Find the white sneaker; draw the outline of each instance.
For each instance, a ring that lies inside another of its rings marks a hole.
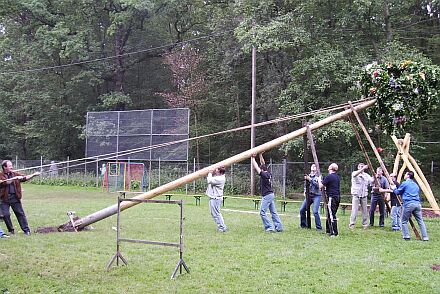
[[[0,236],[0,238],[10,238],[10,236],[6,234],[4,234]]]

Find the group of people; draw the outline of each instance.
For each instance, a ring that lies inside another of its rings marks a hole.
[[[321,197],[320,189],[325,187],[328,195],[329,203],[330,216],[327,220],[327,233],[333,236],[338,235],[336,214],[340,200],[340,180],[336,173],[338,169],[337,164],[333,163],[329,166],[329,175],[322,180],[316,174],[316,166],[312,164],[312,173],[307,176],[310,181],[312,197],[314,204],[314,212],[317,229],[322,230],[320,219],[318,211]],[[261,202],[260,211],[263,227],[266,232],[282,232],[284,228],[276,209],[275,201],[275,197],[272,184],[272,175],[268,170],[263,155],[259,153],[259,158],[260,164],[257,163],[255,153],[251,158],[252,166],[260,177],[260,190],[262,198]],[[224,222],[223,216],[220,211],[220,206],[223,200],[223,194],[225,182],[225,167],[223,166],[210,170],[207,177],[208,186],[205,194],[210,198],[209,203],[210,211],[219,232],[226,232],[228,229]],[[302,212],[305,211],[306,204],[304,202],[301,208],[301,226],[305,225],[305,217]],[[269,219],[267,212],[269,210],[272,220]]]
[[[414,180],[414,172],[408,171],[405,175],[405,180],[401,185],[397,182],[395,174],[390,174],[392,184],[384,177],[382,169],[378,167],[374,177],[366,173],[369,166],[359,162],[358,169],[351,174],[352,213],[350,217],[349,228],[354,230],[359,206],[362,212],[362,224],[363,228],[374,225],[374,218],[376,207],[379,206],[379,226],[384,228],[385,206],[385,201],[391,200],[391,208],[392,230],[402,230],[403,239],[410,240],[408,225],[409,219],[413,215],[419,225],[423,241],[429,241],[427,231],[422,216],[422,211],[420,201],[420,188]],[[313,212],[316,229],[322,232],[322,226],[319,211],[321,200],[323,193],[327,211],[326,224],[326,233],[334,237],[338,235],[337,218],[336,214],[340,204],[340,178],[337,172],[339,167],[335,162],[328,166],[328,175],[323,178],[317,174],[317,167],[312,163],[310,174],[304,176],[305,184],[304,191],[309,190],[309,198],[304,200],[300,209],[300,227],[307,228],[306,209],[313,204]],[[24,175],[13,170],[12,162],[8,160],[3,160],[0,175],[0,218],[4,221],[9,234],[5,233],[0,226],[0,238],[8,238],[15,233],[10,214],[11,207],[17,218],[19,224],[25,235],[32,235],[21,201],[22,195],[21,183],[26,181],[41,173],[35,173],[31,175]],[[259,154],[260,165],[256,160],[256,155],[252,155],[251,162],[253,167],[260,177],[260,189],[262,198],[261,203],[260,214],[265,232],[282,232],[284,228],[275,206],[275,197],[272,182],[272,176],[267,167],[263,155]],[[220,211],[226,178],[224,165],[209,171],[207,178],[208,187],[206,193],[209,198],[209,205],[210,211],[220,233],[228,230]],[[369,214],[367,207],[368,187],[371,186],[371,200]],[[384,193],[390,193],[390,200],[384,197]],[[267,214],[268,209],[271,215],[271,221]]]
[[[377,168],[374,177],[367,174],[368,165],[359,162],[357,170],[352,173],[351,178],[352,212],[350,217],[349,228],[354,230],[359,207],[362,212],[362,225],[364,229],[374,225],[374,217],[377,206],[379,206],[379,226],[384,228],[385,208],[386,201],[391,203],[391,228],[396,231],[402,230],[403,239],[410,240],[408,225],[409,219],[413,215],[421,229],[422,240],[427,241],[429,240],[423,219],[420,201],[420,188],[414,180],[414,172],[408,171],[405,175],[405,180],[401,185],[397,182],[395,174],[390,174],[392,184],[384,176],[381,167]],[[319,210],[323,193],[327,211],[326,224],[326,233],[333,237],[339,234],[336,214],[339,207],[341,197],[340,188],[340,178],[337,172],[339,167],[335,162],[328,166],[328,175],[322,178],[317,172],[317,167],[312,163],[310,174],[305,175],[304,196],[308,189],[309,197],[305,198],[300,209],[300,228],[307,228],[306,210],[313,205],[312,210],[317,231],[323,231]],[[265,232],[282,232],[284,228],[275,206],[275,197],[272,185],[272,175],[268,170],[261,153],[259,157],[260,165],[256,160],[256,155],[252,155],[251,162],[253,167],[260,177],[260,189],[262,198],[261,203],[260,214]],[[228,230],[220,210],[220,206],[223,200],[223,194],[225,182],[225,166],[210,170],[207,179],[208,187],[206,193],[210,199],[209,204],[211,214],[217,226],[219,232],[224,232]],[[368,212],[368,195],[370,189],[371,197],[370,209]],[[271,213],[272,221],[268,218],[267,209]],[[389,199],[384,196],[389,194]]]
[[[2,169],[0,173],[0,197],[1,201],[0,205],[0,217],[4,222],[9,234],[6,234],[0,226],[0,238],[8,238],[15,233],[15,230],[11,219],[10,212],[11,207],[17,219],[19,224],[25,235],[30,237],[31,233],[21,200],[22,198],[22,193],[21,182],[24,182],[40,174],[39,172],[29,175],[25,175],[14,171],[13,168],[12,162],[8,160],[4,160],[1,165]]]
[[[354,230],[359,206],[361,207],[362,215],[362,225],[365,230],[369,226],[374,226],[374,216],[377,206],[379,206],[379,226],[384,228],[385,206],[386,202],[390,203],[391,225],[392,230],[397,231],[402,231],[403,239],[410,240],[408,225],[409,219],[413,215],[417,222],[420,228],[422,236],[422,240],[427,241],[429,240],[424,222],[422,216],[422,210],[420,200],[420,188],[414,180],[414,174],[411,170],[405,173],[405,180],[402,184],[398,183],[395,173],[390,174],[391,183],[384,177],[382,168],[377,167],[375,176],[371,176],[365,172],[369,166],[359,162],[357,171],[352,172],[352,184],[351,188],[352,200],[352,212],[350,218],[349,228]],[[368,186],[371,186],[371,199],[369,215],[367,211]]]

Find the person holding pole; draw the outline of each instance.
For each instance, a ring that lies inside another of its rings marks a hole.
[[[330,237],[334,237],[338,236],[337,219],[336,214],[339,207],[340,199],[340,178],[337,173],[338,169],[338,165],[335,163],[331,163],[328,168],[329,173],[320,183],[320,188],[324,188],[328,199],[327,208],[328,206],[328,213],[326,223],[326,233],[330,234]]]
[[[374,180],[372,176],[371,176],[365,172],[369,167],[363,163],[359,163],[357,170],[352,172],[351,180],[352,210],[350,218],[349,228],[354,230],[359,206],[361,207],[362,215],[362,225],[364,229],[368,229],[368,216],[369,216],[367,208],[368,204],[367,197],[368,199],[368,186],[372,184]]]
[[[380,227],[384,227],[385,207],[385,202],[383,193],[381,193],[379,189],[389,189],[389,184],[387,179],[383,176],[383,172],[382,168],[378,167],[376,171],[376,176],[378,181],[379,187],[376,186],[376,183],[372,188],[371,194],[370,215],[370,226],[374,226],[374,216],[377,205],[379,206],[379,214],[380,212],[379,225]]]
[[[397,196],[394,192],[390,192],[391,212],[391,218],[392,222],[391,227],[393,231],[400,231],[401,229],[401,204]],[[399,188],[400,184],[397,180],[396,175],[395,173],[391,173],[390,176],[391,179],[396,187],[397,188]]]
[[[210,169],[208,174],[207,179],[208,186],[206,191],[206,195],[210,198],[209,203],[210,212],[217,226],[219,232],[226,232],[228,229],[224,222],[223,216],[220,211],[220,206],[223,200],[223,194],[225,182],[225,166],[220,167],[215,169]]]
[[[263,156],[259,153],[260,165],[258,165],[255,158],[256,156],[254,153],[251,158],[252,165],[256,171],[260,176],[260,189],[262,197],[260,213],[264,228],[266,232],[283,232],[283,226],[279,217],[276,210],[275,201],[275,196],[273,191],[272,182],[272,174],[268,171]],[[273,223],[271,223],[266,213],[269,208],[271,214]]]
[[[319,186],[319,177],[317,174],[317,168],[315,164],[311,164],[311,171],[309,175],[305,175],[304,178],[307,181],[304,185],[304,194],[306,197],[306,183],[310,184],[309,185],[309,190],[311,202],[309,206],[313,203],[313,211],[315,222],[316,229],[319,231],[322,231],[322,227],[319,212],[320,203],[321,199],[321,192]],[[307,211],[307,199],[304,199],[300,209],[300,228],[307,228],[306,209]]]
[[[422,236],[422,241],[428,241],[429,239],[424,221],[423,220],[419,194],[420,194],[420,188],[414,180],[414,172],[408,171],[405,175],[405,181],[398,187],[393,183],[390,187],[396,195],[402,195],[403,206],[402,221],[402,234],[404,240],[410,240],[410,238],[408,226],[408,222],[412,214],[417,222],[420,228]]]
[[[14,234],[14,228],[10,216],[10,207],[11,207],[18,220],[20,226],[24,233],[28,236],[31,234],[23,207],[21,202],[22,196],[21,182],[24,182],[40,174],[40,171],[30,175],[24,175],[20,173],[13,171],[13,167],[12,162],[8,160],[4,160],[2,163],[2,168],[3,172],[0,173],[0,187],[1,209],[5,223],[10,234]]]

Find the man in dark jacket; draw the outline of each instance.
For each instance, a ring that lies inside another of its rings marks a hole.
[[[13,167],[12,162],[8,160],[4,160],[2,163],[2,168],[3,172],[0,173],[0,187],[1,209],[6,226],[10,234],[14,234],[14,228],[10,216],[10,206],[15,214],[22,230],[27,235],[31,235],[30,231],[25,213],[21,202],[22,196],[21,182],[24,182],[41,173],[37,172],[31,175],[26,175],[13,171]]]

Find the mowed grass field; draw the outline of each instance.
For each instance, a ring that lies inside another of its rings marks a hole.
[[[174,280],[169,279],[179,259],[178,248],[128,243],[122,243],[121,252],[128,262],[128,266],[113,267],[106,272],[107,264],[116,251],[116,216],[110,217],[92,225],[94,230],[75,233],[56,233],[42,234],[34,233],[29,238],[20,231],[14,215],[16,234],[8,239],[0,239],[0,292],[19,293],[265,293],[440,293],[440,271],[435,271],[430,267],[440,263],[440,219],[425,219],[430,238],[430,242],[403,241],[400,232],[391,232],[390,219],[386,217],[386,228],[358,229],[351,232],[348,228],[349,211],[344,215],[338,211],[340,237],[330,238],[313,230],[299,229],[299,205],[288,204],[286,212],[279,211],[285,227],[284,233],[267,233],[263,231],[261,219],[250,200],[227,199],[225,209],[222,213],[229,228],[228,233],[218,233],[209,212],[206,198],[202,198],[200,206],[196,206],[194,197],[183,197],[185,221],[184,226],[184,237],[185,249],[183,257],[191,272],[180,275]],[[39,227],[57,226],[67,221],[66,211],[74,210],[78,216],[84,216],[116,203],[117,194],[104,193],[99,190],[24,184],[24,205],[32,231]],[[179,205],[149,203],[137,205],[123,212],[121,216],[122,224],[121,237],[168,242],[179,242]],[[5,230],[4,222],[0,222],[0,226]]]

